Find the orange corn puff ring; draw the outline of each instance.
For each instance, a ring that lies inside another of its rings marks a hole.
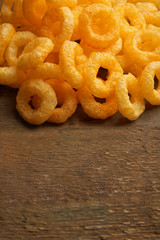
[[[115,85],[118,80],[122,75],[123,71],[120,65],[114,56],[107,53],[103,53],[97,52],[98,53],[93,52],[90,56],[89,60],[88,61],[85,66],[84,73],[84,79],[86,84],[90,90],[93,95],[100,98],[104,98],[108,97],[113,94],[115,89]],[[97,76],[98,71],[100,67],[101,67],[108,70],[108,75],[106,78],[107,81],[103,80]]]
[[[105,99],[107,100],[103,103],[97,102],[94,97],[86,86],[84,86],[79,90],[78,91],[78,96],[80,103],[82,106],[85,113],[89,116],[95,119],[105,119],[115,114],[118,110],[117,100],[114,94],[112,95],[108,98]]]
[[[47,62],[45,62],[43,63],[38,65],[34,68],[31,69],[27,71],[27,75],[29,79],[30,78],[39,79],[41,77],[43,79],[51,79],[51,78],[55,79],[59,79],[61,78],[61,74],[60,70],[59,65]]]
[[[43,18],[45,14],[48,9],[48,7],[45,0],[30,0],[28,4],[28,0],[23,0],[23,8],[24,14],[27,20],[32,24],[37,27],[40,27],[42,22],[42,18]]]
[[[16,99],[17,103],[16,107],[20,115],[28,122],[32,124],[39,125],[43,123],[48,120],[57,104],[57,100],[56,95],[52,87],[47,83],[40,79],[32,79],[27,81],[26,81],[22,84],[20,88]],[[40,104],[37,110],[31,107],[29,103],[32,99],[33,96],[37,96],[40,100]]]
[[[64,77],[64,78],[73,88],[78,89],[82,86],[84,81],[83,76],[83,71],[85,62],[86,64],[87,59],[83,54],[83,50],[79,45],[78,43],[69,41],[65,41],[65,42],[61,48],[60,53],[60,60],[59,64],[62,74]]]
[[[15,33],[15,29],[14,28],[11,24],[7,23],[3,23],[5,24],[0,25],[0,65],[4,63],[4,53],[6,49],[10,43]]]
[[[71,117],[76,110],[77,106],[77,100],[76,93],[73,89],[68,83],[64,81],[52,80],[47,80],[47,81],[53,88],[55,92],[57,97],[58,105],[60,105],[60,107],[54,109],[52,114],[48,120],[48,122],[58,123],[62,123],[66,122],[69,117]]]
[[[62,7],[57,9],[53,8],[47,11],[42,21],[41,31],[41,35],[45,37],[49,37],[53,42],[55,46],[54,48],[54,52],[58,52],[65,41],[66,40],[70,40],[72,36],[74,28],[74,18],[71,10],[67,7]],[[58,32],[55,32],[55,24],[58,24]]]
[[[13,37],[7,49],[6,50],[5,54],[5,58],[9,66],[16,66],[18,61],[18,50],[21,50],[22,46],[23,47],[29,42],[36,38],[37,38],[37,36],[31,32],[26,31],[24,32],[16,32]]]
[[[0,67],[0,83],[1,85],[5,85],[9,86],[13,88],[19,88],[23,81],[24,82],[26,80],[26,76],[23,71],[22,71],[18,69],[14,66],[12,67]]]
[[[157,32],[153,30],[147,29],[146,30],[138,31],[135,33],[129,35],[126,40],[124,44],[124,52],[137,64],[138,64],[143,67],[146,66],[149,62],[156,61],[160,60],[160,32]],[[148,48],[150,45],[150,51],[143,51],[143,45],[147,42],[151,44],[148,44]]]
[[[160,86],[158,83],[158,86],[155,90],[154,85],[154,77],[156,76],[159,81],[160,79],[160,62],[152,62],[147,65],[142,73],[140,80],[140,82],[143,94],[146,99],[153,105],[160,105]]]
[[[51,7],[57,8],[64,7],[68,7],[72,8],[76,7],[77,3],[77,0],[46,0],[47,4]]]
[[[139,84],[138,79],[133,76],[133,75],[129,73],[130,74],[124,75],[119,79],[119,80],[116,85],[116,95],[118,102],[118,106],[119,110],[122,115],[130,120],[135,120],[144,112],[145,108],[145,104],[144,99],[141,93],[141,90]],[[132,96],[130,97],[129,98],[129,93]]]
[[[48,38],[42,37],[38,37],[27,44],[24,49],[22,53],[18,59],[17,64],[18,67],[23,70],[27,70],[31,68],[33,68],[39,64],[43,63],[49,53],[53,50],[54,46],[53,42]]]
[[[79,31],[82,39],[89,45],[95,48],[106,48],[110,46],[110,44],[117,40],[120,36],[120,32],[118,20],[112,8],[104,4],[100,4],[94,3],[96,4],[91,4],[90,6],[86,7],[82,13],[79,18]]]

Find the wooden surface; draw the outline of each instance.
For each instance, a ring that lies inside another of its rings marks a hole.
[[[118,113],[113,117],[105,121],[92,120],[85,115],[79,107],[76,113],[66,124],[60,125],[45,124],[39,127],[33,127],[21,120],[15,109],[15,101],[16,91],[0,86],[0,212],[0,240],[32,240],[36,239],[57,240],[130,240],[134,239],[139,240],[156,240],[160,239],[160,107],[148,107],[144,114],[135,122],[129,122]]]

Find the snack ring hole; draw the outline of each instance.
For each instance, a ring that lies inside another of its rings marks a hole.
[[[155,74],[154,81],[154,89],[157,90],[159,85],[159,81],[156,75]]]
[[[101,98],[95,97],[93,96],[96,102],[101,103],[102,104],[106,102],[106,98]]]
[[[36,111],[37,111],[41,104],[41,99],[38,94],[34,94],[36,95],[31,96],[28,102],[28,104],[31,108],[32,109]]]
[[[97,74],[97,78],[99,78],[105,81],[106,81],[109,74],[109,73],[108,69],[106,69],[102,67],[100,67]]]

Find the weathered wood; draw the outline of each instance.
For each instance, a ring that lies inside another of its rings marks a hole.
[[[39,127],[30,126],[19,117],[15,109],[15,102],[16,90],[5,87],[0,87],[0,205],[0,240],[38,239],[91,240],[112,240],[116,239],[121,240],[142,239],[155,240],[160,239],[160,151],[159,147],[160,133],[160,108],[149,106],[143,115],[136,122],[130,122],[122,117],[119,113],[105,121],[92,120],[85,115],[80,107],[74,116],[66,123],[61,125],[45,124]]]

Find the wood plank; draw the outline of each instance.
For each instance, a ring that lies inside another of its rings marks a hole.
[[[148,106],[144,114],[136,122],[130,122],[122,117],[119,113],[105,121],[92,120],[85,115],[80,107],[71,119],[66,123],[61,125],[47,124],[37,127],[25,123],[18,115],[15,109],[16,90],[5,87],[0,87],[0,111],[1,115],[0,122],[0,240],[26,239],[61,239],[68,240],[77,239],[81,240],[102,239],[108,240],[121,239],[156,240],[160,239],[160,151],[159,147],[160,133],[160,108]]]

